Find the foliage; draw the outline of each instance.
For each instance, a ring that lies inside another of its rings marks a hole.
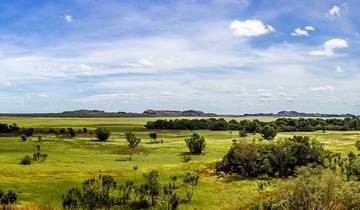
[[[360,186],[359,182],[354,181],[350,181],[344,184],[340,193],[339,198],[340,199],[342,204],[344,207],[344,209],[360,209]]]
[[[73,128],[67,128],[67,132],[69,137],[75,137],[76,134]]]
[[[267,125],[265,126],[261,129],[260,133],[263,138],[267,140],[270,140],[274,139],[274,138],[277,134],[276,128],[272,127],[274,126]]]
[[[95,132],[96,136],[99,141],[104,141],[108,140],[109,136],[110,138],[111,133],[109,129],[102,127],[100,127],[96,129]]]
[[[27,139],[27,136],[24,134],[21,135],[21,139],[24,143]]]
[[[355,144],[356,147],[359,151],[360,149],[360,140],[358,140]]]
[[[200,154],[204,152],[206,146],[205,139],[204,137],[199,135],[199,134],[194,133],[191,138],[186,138],[185,141],[189,150],[191,154]]]
[[[299,209],[320,209],[324,210],[349,209],[360,209],[360,186],[358,182],[352,181],[344,183],[334,172],[324,171],[320,168],[306,167],[301,167],[297,172],[297,177],[293,182],[293,184],[282,186],[280,188],[271,198],[266,201],[251,208],[253,210],[272,209],[276,210]]]
[[[0,192],[0,201],[3,206],[3,208],[4,210],[9,209],[11,209],[12,204],[14,204],[17,200],[17,195],[16,193],[12,191],[7,191],[9,192],[5,193],[1,191]]]
[[[136,148],[141,141],[141,138],[137,138],[135,134],[131,133],[126,133],[126,139],[128,143],[128,146],[130,150],[130,154],[129,159],[131,162],[133,154]]]
[[[279,118],[274,121],[270,122],[261,122],[258,120],[240,120],[242,121],[231,120],[228,122],[221,118],[217,119],[213,118],[205,119],[186,119],[164,120],[160,119],[155,121],[148,121],[144,128],[151,129],[157,129],[180,130],[202,130],[206,129],[213,130],[245,130],[249,133],[259,132],[261,128],[267,125],[271,126],[275,126],[279,132],[301,131],[330,130],[343,131],[360,130],[360,117],[352,116],[354,117],[347,117],[343,119],[337,118],[330,118],[326,119],[322,118]]]
[[[224,156],[223,160],[218,163],[216,169],[218,172],[235,173],[245,177],[258,177],[266,175],[272,177],[286,177],[292,175],[298,166],[304,166],[309,164],[324,165],[326,154],[322,144],[315,140],[310,140],[309,137],[296,136],[283,140],[281,140],[267,144],[247,143],[242,142],[234,143],[228,153]]]
[[[157,133],[153,132],[149,134],[149,136],[153,141],[153,143],[159,143],[157,141],[158,135],[157,137]]]
[[[28,155],[25,155],[20,162],[21,165],[30,165],[31,163],[32,158]]]
[[[34,149],[33,160],[36,161],[45,161],[47,159],[48,155],[45,153],[43,153],[39,150],[41,150],[41,145],[39,144],[34,144]]]
[[[186,200],[184,201],[188,202],[192,199],[194,192],[194,190],[198,183],[199,177],[199,176],[192,175],[189,173],[187,173],[184,178],[183,182],[184,182],[186,198]]]
[[[167,184],[162,186],[159,181],[159,172],[154,170],[145,175],[144,173],[145,183],[137,186],[131,181],[127,181],[123,184],[117,183],[113,177],[108,175],[102,176],[101,175],[97,178],[84,181],[81,188],[72,188],[67,191],[67,193],[62,196],[62,205],[64,209],[87,209],[91,210],[98,209],[157,209],[159,208],[169,210],[174,210],[178,208],[180,198],[177,195],[178,186],[176,185],[177,177],[175,176],[170,177],[170,182]],[[187,174],[184,179],[185,186],[186,185],[192,186],[191,196],[193,196],[194,191],[193,189],[196,185],[198,181],[198,177]]]

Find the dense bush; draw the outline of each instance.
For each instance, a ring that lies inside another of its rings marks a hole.
[[[200,154],[204,152],[206,147],[205,138],[201,136],[198,134],[194,133],[190,138],[186,138],[185,141],[189,150],[191,154]]]
[[[0,201],[2,205],[4,210],[8,209],[12,209],[12,204],[14,204],[15,203],[17,199],[17,195],[16,193],[12,191],[7,191],[9,192],[5,193],[1,191],[0,192]]]
[[[277,134],[277,131],[275,127],[269,125],[266,125],[261,129],[260,133],[263,138],[267,140],[271,140],[274,139]]]
[[[324,165],[327,153],[324,149],[322,144],[315,140],[310,140],[309,137],[295,136],[291,138],[266,144],[248,143],[241,142],[237,143],[234,143],[230,150],[224,157],[222,161],[217,164],[216,169],[218,172],[231,173],[235,173],[245,177],[258,177],[262,176],[279,177],[286,177],[292,175],[298,166],[304,166],[309,164]]]
[[[99,141],[104,141],[108,140],[109,136],[110,138],[111,133],[109,129],[102,127],[100,127],[96,129],[95,132],[96,136]]]
[[[158,138],[157,133],[153,132],[151,133],[149,133],[149,137],[153,140],[153,143],[158,143],[157,138]]]
[[[360,151],[360,140],[355,143],[355,147]]]
[[[216,130],[245,130],[249,133],[256,133],[260,132],[262,127],[269,125],[273,127],[276,127],[279,132],[302,131],[311,131],[320,130],[324,131],[329,130],[338,130],[342,131],[355,130],[360,130],[360,117],[348,117],[343,119],[337,118],[331,118],[327,119],[321,118],[279,118],[272,122],[261,122],[258,120],[242,120],[240,121],[232,120],[228,122],[221,118],[219,119],[212,118],[206,119],[186,119],[164,120],[149,121],[145,126],[148,129],[158,129],[181,130],[199,130],[203,129]]]
[[[327,171],[323,171],[319,168],[303,167],[298,170],[296,176],[298,177],[290,184],[285,184],[279,187],[278,191],[274,193],[270,199],[251,208],[251,210],[282,210],[298,209],[341,210],[360,209],[360,184],[354,181],[346,182],[345,183],[333,172]]]
[[[62,205],[64,209],[86,209],[90,210],[99,209],[163,209],[172,210],[176,209],[180,203],[180,199],[177,194],[180,187],[177,184],[177,177],[171,176],[168,184],[164,185],[159,184],[159,172],[154,170],[149,173],[144,174],[145,182],[139,185],[135,185],[133,181],[127,181],[123,184],[117,183],[112,176],[100,176],[95,179],[91,179],[87,180],[83,183],[81,188],[71,188],[66,194],[62,196]],[[184,189],[187,194],[183,201],[190,201],[199,178],[190,174],[186,174],[184,181]],[[191,196],[189,200],[188,196]]]
[[[28,155],[25,155],[21,161],[20,162],[21,165],[30,165],[31,163],[32,158]]]

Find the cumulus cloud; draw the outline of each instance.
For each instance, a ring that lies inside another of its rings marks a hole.
[[[340,7],[336,5],[335,5],[327,12],[332,16],[340,16]]]
[[[293,36],[308,36],[309,34],[307,30],[302,30],[301,28],[297,28],[294,30],[295,31],[290,34]]]
[[[64,18],[65,21],[69,22],[73,22],[74,20],[73,16],[69,15],[65,15]]]
[[[311,26],[307,26],[306,25],[305,30],[312,31],[316,30],[315,29],[315,27]]]
[[[294,32],[291,33],[292,36],[309,36],[309,31],[313,31],[316,29],[312,26],[306,26],[304,29],[298,28],[295,29]]]
[[[265,25],[259,20],[247,20],[243,21],[235,20],[230,23],[230,28],[234,36],[243,37],[254,37],[263,35],[277,31],[270,25]]]
[[[319,50],[311,51],[311,55],[318,56],[332,56],[335,54],[334,50],[340,48],[346,48],[348,47],[348,43],[346,40],[342,39],[333,39],[326,41],[323,45],[324,50]]]
[[[319,86],[315,87],[311,87],[310,90],[315,91],[331,91],[335,90],[335,88],[331,86]]]

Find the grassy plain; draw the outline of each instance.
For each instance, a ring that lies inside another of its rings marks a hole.
[[[57,139],[51,135],[43,136],[41,143],[41,150],[49,155],[46,161],[26,166],[18,164],[24,155],[33,153],[33,145],[38,139],[22,142],[19,137],[0,137],[0,189],[17,191],[20,205],[27,208],[47,208],[61,209],[61,195],[74,186],[80,186],[83,180],[102,174],[109,174],[114,176],[120,181],[137,179],[138,183],[142,181],[142,174],[154,169],[159,170],[162,182],[166,183],[171,175],[182,176],[187,172],[197,173],[200,177],[200,182],[197,188],[192,202],[180,205],[180,209],[243,209],[262,199],[265,193],[273,191],[271,187],[260,194],[257,189],[258,180],[243,180],[236,176],[218,177],[214,175],[211,169],[216,161],[220,160],[230,147],[233,139],[239,139],[238,132],[220,131],[195,131],[205,137],[207,141],[207,150],[205,155],[193,156],[190,162],[184,164],[182,154],[188,151],[184,139],[191,135],[192,131],[171,131],[165,130],[157,131],[159,139],[163,139],[163,143],[151,144],[148,135],[150,131],[142,127],[146,122],[158,118],[57,118],[1,117],[0,123],[16,123],[21,126],[46,129],[53,128],[71,127],[79,129],[85,127],[92,131],[100,126],[107,127],[112,130],[112,137],[106,142],[99,142],[83,137]],[[328,149],[345,154],[350,151],[356,152],[354,144],[360,137],[360,132],[322,132],[303,132],[279,133],[276,139],[299,135],[304,135],[316,138],[325,144]],[[143,139],[132,161],[128,161],[128,152],[124,132],[133,132]],[[259,138],[258,135],[250,135],[242,140],[252,141]],[[270,121],[275,119],[266,117],[258,120]],[[135,174],[132,169],[135,164],[139,169]],[[276,183],[286,181],[274,179],[272,182]]]

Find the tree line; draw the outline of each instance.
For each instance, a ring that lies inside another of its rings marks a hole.
[[[256,119],[254,120],[239,120],[241,121],[233,120],[227,121],[223,118],[193,119],[185,119],[165,120],[161,119],[154,121],[148,121],[144,128],[151,129],[185,130],[235,130],[244,131],[248,133],[259,133],[264,126],[270,126],[276,128],[277,131],[282,132],[303,131],[330,130],[343,131],[360,130],[360,117],[353,116],[355,117],[339,118],[330,118],[326,119],[322,118],[279,118],[274,121],[267,122],[263,122]]]

